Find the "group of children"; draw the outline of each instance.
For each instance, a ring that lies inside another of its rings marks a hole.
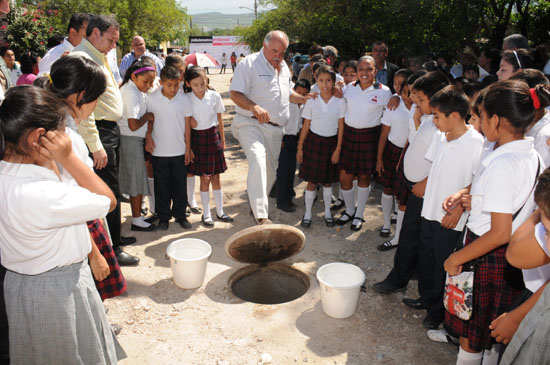
[[[417,275],[420,298],[416,299],[404,298],[403,302],[409,307],[428,311],[423,323],[431,340],[442,342],[455,341],[460,345],[457,364],[521,363],[520,359],[537,358],[549,362],[547,351],[535,348],[548,332],[548,326],[537,321],[543,315],[547,296],[542,293],[550,277],[549,253],[546,230],[550,225],[546,214],[550,171],[544,171],[549,162],[550,115],[546,109],[550,104],[550,82],[540,71],[520,68],[482,90],[465,90],[453,84],[446,73],[400,70],[394,76],[394,97],[387,87],[376,82],[375,61],[367,55],[348,63],[342,73],[344,81],[339,84],[332,68],[321,62],[312,67],[317,95],[291,113],[290,128],[296,134],[295,125],[302,115],[303,124],[296,145],[296,159],[300,164],[299,177],[308,182],[304,196],[305,210],[301,223],[304,228],[312,225],[312,207],[317,195],[317,187],[322,184],[325,224],[329,227],[350,222],[352,230],[360,230],[373,175],[383,186],[381,202],[385,222],[379,232],[382,237],[389,237],[393,208],[398,209],[395,237],[377,247],[381,252],[397,247],[393,269],[384,281],[374,284],[374,289],[382,294],[403,291],[413,276]],[[444,303],[447,276],[453,277],[470,267],[475,271],[471,318],[463,320],[445,310]],[[331,213],[332,184],[340,183],[340,192],[346,208],[336,221]],[[277,206],[288,206],[292,196],[279,180],[283,175],[277,172]],[[308,83],[298,79],[294,90],[307,92]],[[500,345],[512,339],[511,347],[505,353]],[[279,170],[285,170],[286,161],[280,160]],[[526,241],[532,244],[531,250],[523,250]],[[539,353],[526,356],[526,348]],[[288,148],[286,130],[283,151]],[[279,191],[284,191],[285,198],[279,201]],[[518,336],[512,337],[521,322]],[[355,195],[353,181],[357,181]]]

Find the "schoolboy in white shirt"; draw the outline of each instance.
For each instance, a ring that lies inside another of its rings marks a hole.
[[[453,251],[459,240],[467,218],[461,206],[457,206],[448,213],[444,211],[442,205],[444,200],[455,192],[468,187],[471,183],[480,158],[484,139],[474,128],[465,122],[469,109],[469,100],[465,93],[456,86],[447,86],[432,97],[429,102],[434,116],[433,121],[439,131],[433,138],[425,158],[432,162],[427,182],[421,214],[421,230],[419,250],[418,281],[421,302],[428,312],[424,325],[434,330],[444,319],[443,297],[446,277],[443,263]]]
[[[189,104],[184,94],[178,92],[180,84],[180,73],[174,66],[163,67],[160,75],[161,89],[148,96],[147,101],[147,111],[154,114],[154,123],[149,123],[146,138],[146,150],[153,155],[153,166],[155,198],[155,210],[159,218],[158,230],[167,230],[169,226],[169,221],[173,216],[183,229],[190,229],[191,225],[186,218],[187,196],[186,182],[187,176],[187,167],[185,163],[185,115]]]

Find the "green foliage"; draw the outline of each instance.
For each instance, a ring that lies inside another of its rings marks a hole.
[[[377,1],[361,0],[325,0],[321,2],[314,0],[268,0],[268,4],[275,9],[262,15],[253,25],[242,30],[239,34],[255,51],[261,48],[263,38],[268,31],[274,29],[284,30],[293,41],[306,43],[331,44],[338,48],[342,55],[354,57],[371,50],[371,45],[377,40],[384,39],[390,45],[390,58],[399,52],[419,56],[431,51],[457,57],[457,51],[467,45],[474,46],[491,45],[499,48],[507,31],[522,28],[530,36],[536,33],[535,42],[548,41],[547,31],[550,20],[550,1],[516,0],[512,1],[502,0],[464,1],[452,0],[381,0]]]
[[[57,20],[59,16],[58,12],[41,9],[34,5],[30,4],[28,5],[20,5],[13,7],[12,11],[7,15],[8,27],[6,28],[5,46],[9,44],[18,58],[26,52],[32,51],[41,56],[46,53],[48,38],[57,33],[65,33],[59,26]]]

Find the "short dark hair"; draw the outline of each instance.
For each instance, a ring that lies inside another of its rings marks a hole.
[[[172,80],[177,79],[179,82],[180,76],[181,76],[179,71],[176,67],[172,66],[165,66],[161,71],[160,75],[160,79],[163,81]]]
[[[537,205],[544,214],[546,218],[550,218],[550,168],[548,168],[538,177],[538,181],[535,189],[534,196],[534,200]]]
[[[407,78],[406,83],[406,84],[410,86],[414,84],[418,78],[419,78],[427,74],[428,73],[426,70],[422,69],[413,73]]]
[[[315,44],[309,48],[308,53],[309,57],[311,57],[318,54],[324,54],[324,52],[322,46]]]
[[[86,13],[76,13],[71,16],[69,23],[67,27],[67,33],[69,33],[71,28],[76,30],[77,32],[83,27],[84,23],[85,23],[90,21],[90,14]]]
[[[473,82],[469,82],[462,85],[462,89],[469,98],[471,98],[478,92],[484,89],[485,87],[486,86],[482,83],[478,81],[471,81]]]
[[[474,71],[479,77],[480,71],[477,63],[472,63],[474,64],[470,64],[463,66],[463,74],[467,73],[465,72],[468,71]]]
[[[38,128],[43,128],[47,131],[51,131],[58,130],[64,127],[67,113],[68,112],[63,103],[55,95],[48,91],[32,85],[23,85],[10,88],[6,93],[5,99],[0,107],[0,158],[3,158],[7,152],[23,156],[28,155],[30,150],[35,148],[27,144],[27,137],[30,132]]]
[[[294,90],[298,89],[296,88],[298,87],[302,87],[306,89],[309,92],[311,88],[310,82],[308,80],[304,79],[301,79],[297,81],[294,86]]]
[[[387,52],[388,50],[389,52],[389,48],[387,44],[384,40],[378,40],[374,42],[372,47],[374,48],[374,46],[380,45],[384,45]]]
[[[511,34],[503,39],[503,43],[507,44],[509,49],[510,48],[520,49],[522,48],[527,49],[528,47],[528,41],[526,37],[520,34]]]
[[[316,76],[319,77],[319,75],[323,74],[327,74],[330,75],[331,78],[334,83],[336,82],[336,74],[334,70],[331,66],[322,64],[317,68],[316,72]],[[314,66],[319,64],[317,63]]]
[[[120,29],[120,25],[113,16],[101,15],[93,15],[90,19],[87,28],[86,32],[86,36],[90,36],[92,34],[94,27],[99,29],[101,35],[111,27],[115,27],[118,31]]]
[[[2,46],[4,47],[0,47],[0,56],[3,57],[5,56],[5,54],[8,50],[12,50],[13,51],[9,46]]]
[[[438,110],[447,116],[456,111],[460,116],[463,120],[467,117],[469,109],[469,100],[465,93],[459,88],[453,85],[448,85],[434,94],[430,99],[430,107]]]
[[[512,80],[522,80],[528,84],[530,88],[534,88],[537,84],[549,84],[550,82],[546,76],[540,70],[534,69],[523,69],[522,71],[518,71],[512,75],[509,79]]]
[[[324,59],[323,55],[317,54],[313,56],[312,56],[309,61],[310,63],[314,63],[313,64],[322,60],[324,60]]]
[[[313,73],[316,73],[317,69],[322,66],[328,65],[328,63],[323,59],[321,60],[316,62],[312,65],[311,69]]]
[[[50,71],[50,77],[52,82],[49,88],[54,93],[61,98],[64,99],[73,94],[82,94],[81,99],[77,103],[77,107],[94,101],[98,98],[105,92],[107,85],[106,76],[99,66],[92,60],[84,57],[72,55],[67,55],[54,62]]]
[[[439,71],[432,71],[417,79],[412,86],[414,90],[423,92],[429,99],[437,92],[442,89],[446,86],[450,84],[449,78],[443,73]]]
[[[33,73],[33,69],[38,63],[38,55],[34,52],[26,52],[21,56],[20,61],[21,66],[20,68],[22,73],[24,74],[28,74]]]

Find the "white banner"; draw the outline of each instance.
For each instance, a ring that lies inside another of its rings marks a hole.
[[[227,59],[227,66],[230,67],[230,56],[234,51],[238,59],[241,53],[245,55],[250,54],[250,49],[248,45],[239,42],[239,36],[214,36],[210,39],[204,38],[196,38],[190,37],[189,46],[189,52],[204,53],[205,51],[216,59],[221,66],[222,53],[226,53]]]

